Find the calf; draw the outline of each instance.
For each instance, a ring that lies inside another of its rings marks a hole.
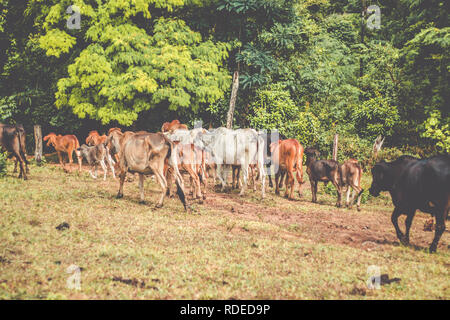
[[[16,167],[18,161],[20,165],[20,169],[19,178],[24,178],[22,179],[27,180],[28,167],[28,162],[26,158],[25,141],[25,131],[22,125],[14,125],[0,124],[0,147],[10,153],[16,158]]]
[[[445,230],[445,220],[447,219],[450,208],[450,156],[447,154],[420,160],[416,158],[408,156],[403,156],[393,162],[389,163],[383,161],[376,164],[372,169],[372,174],[373,180],[369,191],[371,195],[378,196],[381,191],[389,191],[395,208],[391,217],[398,238],[402,244],[408,245],[410,228],[417,208],[423,212],[432,214],[436,220],[435,236],[429,248],[429,252],[435,252],[440,238]],[[402,233],[398,225],[398,217],[403,214],[406,214],[405,227],[405,234]]]
[[[331,181],[335,187],[337,191],[337,201],[336,206],[341,208],[341,189],[340,185],[341,177],[340,178],[341,173],[338,161],[332,160],[316,160],[320,153],[317,149],[311,147],[305,148],[307,171],[311,186],[312,198],[312,202],[315,203],[317,202],[317,195],[318,183],[319,181],[327,183]]]
[[[280,185],[283,180],[283,175],[286,174],[286,186],[285,197],[289,197],[289,199],[293,199],[293,191],[295,182],[293,172],[296,172],[296,178],[299,184],[299,196],[301,196],[301,186],[303,183],[303,169],[302,165],[303,155],[303,146],[295,139],[287,139],[285,140],[280,140],[271,144],[270,149],[272,163],[278,167],[278,169],[275,175],[275,180],[276,194],[279,194]],[[280,175],[282,180],[279,182]]]
[[[77,150],[80,146],[77,137],[74,135],[66,135],[62,136],[51,133],[43,138],[44,142],[48,140],[47,146],[53,146],[57,152],[60,164],[65,171],[65,165],[63,159],[63,153],[66,153],[68,155],[69,163],[69,167],[73,164],[72,156],[73,152],[75,151],[78,160],[79,168],[79,172],[81,172],[82,159],[80,154]]]
[[[346,201],[346,205],[350,210],[357,196],[357,210],[360,211],[360,203],[362,194],[364,190],[361,188],[361,184],[362,170],[357,160],[355,159],[349,159],[340,166],[341,174],[341,188],[347,188]],[[352,198],[350,202],[350,192],[352,188]],[[356,190],[356,195],[354,194]]]
[[[94,146],[88,146],[84,144],[76,150],[80,153],[81,157],[84,157],[90,166],[89,174],[95,179],[97,178],[97,165],[100,164],[104,172],[104,180],[106,180],[107,171],[107,167],[105,163],[105,159],[107,161],[111,169],[114,179],[115,179],[114,163],[112,159],[108,149],[103,142]],[[95,171],[95,176],[92,172],[93,168]]]

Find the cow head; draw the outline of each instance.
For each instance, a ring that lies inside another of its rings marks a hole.
[[[378,163],[371,169],[372,175],[372,184],[369,190],[370,194],[373,196],[379,196],[380,192],[388,190],[391,184],[389,174],[389,169],[384,161]]]
[[[42,139],[45,141],[47,141],[48,139],[47,146],[56,146],[56,134],[52,132],[53,133],[50,133]]]
[[[306,157],[306,165],[314,161],[320,156],[320,152],[315,148],[311,147],[307,147],[304,151],[304,153]]]

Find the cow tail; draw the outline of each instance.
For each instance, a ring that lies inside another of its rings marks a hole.
[[[169,166],[173,168],[177,190],[177,194],[183,204],[185,211],[187,208],[186,197],[185,197],[183,180],[181,175],[178,169],[178,166],[176,156],[176,152],[174,152],[174,149],[173,144],[164,134],[160,134],[169,146],[169,149],[167,154],[168,162]]]

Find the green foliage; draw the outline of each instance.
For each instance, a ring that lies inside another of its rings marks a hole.
[[[301,143],[305,145],[317,143],[318,135],[320,124],[317,118],[309,110],[296,106],[290,97],[289,91],[285,90],[284,86],[278,85],[272,85],[270,87],[259,89],[257,93],[257,99],[251,105],[251,109],[254,114],[249,117],[251,126],[258,129],[264,129],[268,130],[277,129],[281,135],[287,138],[295,138]]]
[[[436,142],[438,149],[445,152],[450,153],[450,118],[442,118],[440,111],[434,110],[431,114],[429,118],[425,121],[424,125],[425,131],[421,133],[422,137],[430,138]]]
[[[374,141],[379,134],[389,138],[393,134],[393,130],[399,120],[398,111],[396,107],[389,104],[386,98],[380,97],[376,97],[363,102],[362,104],[353,108],[352,119],[355,125],[355,129],[359,136]]]
[[[185,108],[198,109],[202,104],[211,103],[222,97],[230,82],[230,76],[221,66],[230,49],[230,44],[203,40],[200,34],[191,30],[181,19],[168,19],[161,17],[152,21],[154,25],[151,31],[111,15],[117,11],[127,17],[141,13],[149,20],[148,2],[166,7],[183,4],[175,0],[170,2],[140,1],[131,4],[124,1],[105,2],[99,5],[97,20],[93,20],[85,34],[88,45],[68,67],[68,77],[59,79],[56,97],[56,106],[60,107],[68,105],[72,107],[75,114],[82,118],[87,117],[100,120],[105,124],[114,120],[123,125],[131,125],[142,111],[148,110],[162,103],[167,104],[169,109]],[[75,42],[72,37],[69,41],[61,41],[69,37],[66,32],[58,29],[50,29],[40,40],[40,44],[47,54],[58,57],[63,53],[68,52]]]
[[[0,177],[2,177],[6,175],[7,169],[7,155],[4,151],[3,153],[0,149]]]

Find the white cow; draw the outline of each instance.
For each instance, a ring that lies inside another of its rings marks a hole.
[[[193,142],[198,146],[211,153],[213,160],[217,166],[217,174],[222,186],[222,192],[226,185],[228,171],[232,165],[239,165],[243,174],[243,183],[241,189],[240,195],[244,195],[249,175],[249,164],[257,164],[261,179],[262,185],[262,198],[265,198],[265,183],[264,160],[264,139],[253,129],[243,129],[233,130],[221,127],[210,132],[198,133]]]

